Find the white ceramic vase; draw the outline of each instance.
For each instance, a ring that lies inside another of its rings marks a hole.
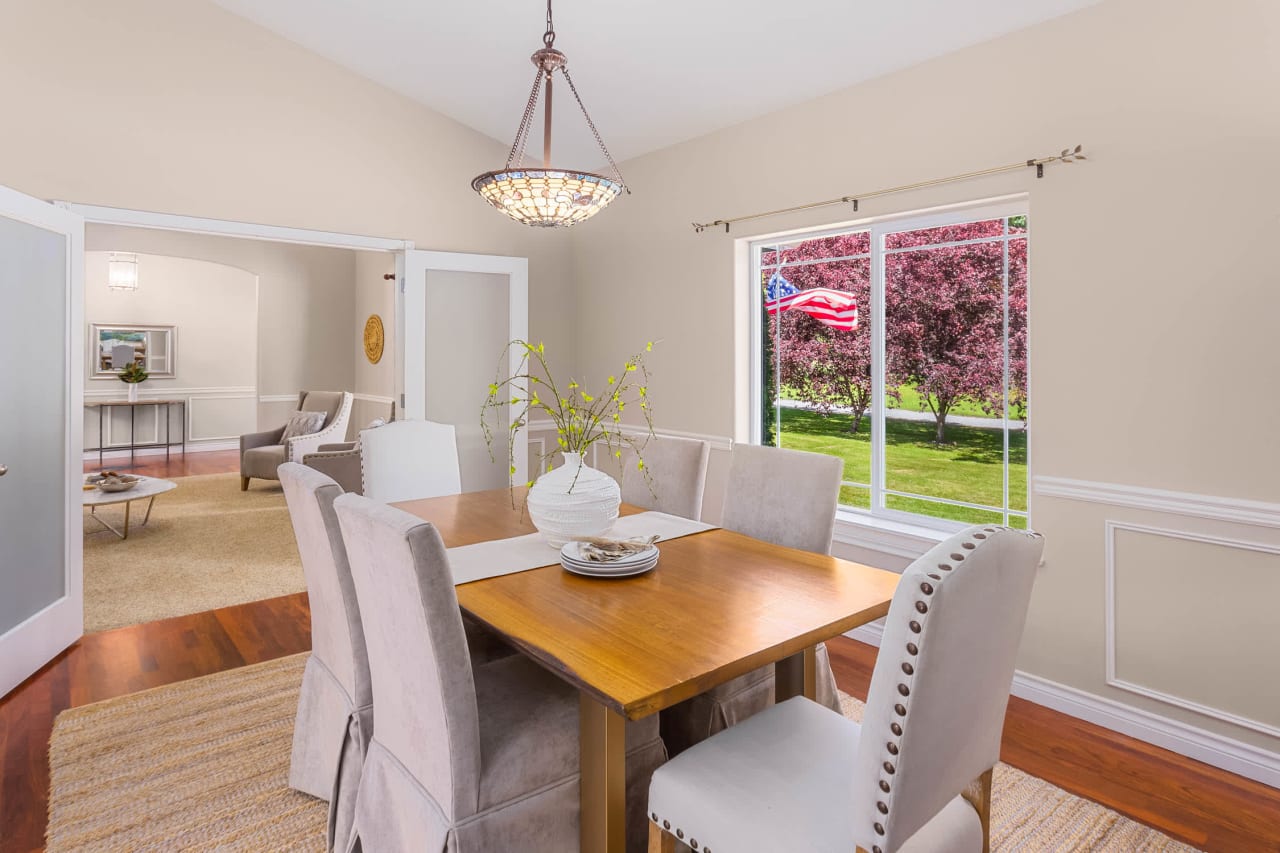
[[[616,481],[607,474],[584,464],[580,454],[565,452],[564,464],[540,476],[528,492],[527,506],[532,521],[549,545],[559,550],[567,541],[606,534],[617,519],[620,505],[620,490]]]
[[[126,383],[128,386],[128,401],[133,403],[138,401],[138,383]]]

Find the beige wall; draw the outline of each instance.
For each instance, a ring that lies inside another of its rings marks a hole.
[[[258,313],[258,277],[253,272],[221,263],[157,254],[137,254],[139,289],[130,292],[112,291],[107,288],[108,251],[89,250],[85,257],[85,325],[174,325],[174,377],[152,377],[139,386],[140,399],[185,399],[185,434],[193,441],[229,439],[257,429]],[[101,437],[112,447],[129,441],[131,412],[123,409],[86,409],[84,433],[85,447],[98,447]],[[177,439],[184,433],[184,412],[176,406],[168,410],[141,408],[132,413],[134,440],[143,444],[165,439],[164,414],[168,414],[170,437]],[[85,401],[127,398],[127,386],[114,377],[91,378],[92,370],[85,370]],[[85,343],[91,362],[97,350],[92,336]],[[89,244],[99,246],[96,236],[90,232]]]
[[[744,399],[735,389],[735,344],[747,327],[735,322],[734,238],[832,222],[853,214],[832,208],[696,235],[689,224],[1010,163],[1084,142],[1088,164],[1050,167],[1041,181],[1028,172],[867,201],[860,215],[875,216],[1014,193],[1029,193],[1031,216],[1031,469],[1035,474],[1261,501],[1278,500],[1280,396],[1273,394],[1276,320],[1280,302],[1274,250],[1280,143],[1280,5],[1268,0],[1231,0],[1210,4],[1110,0],[1080,12],[621,165],[635,193],[572,232],[579,305],[578,362],[607,371],[644,339],[664,339],[652,356],[656,416],[661,427],[729,437]],[[1270,544],[1280,542],[1278,529],[1032,495],[1031,522],[1049,538],[1019,662],[1027,672],[1278,752],[1280,739],[1105,685],[1105,520],[1116,518]],[[1274,554],[1258,558],[1236,548],[1175,543],[1161,550],[1129,547],[1118,559],[1120,576],[1162,583],[1157,560],[1171,561],[1169,594],[1203,608],[1229,610],[1237,594],[1273,601],[1280,595],[1280,564]],[[1180,662],[1181,675],[1148,674],[1200,702],[1217,690],[1221,710],[1256,708],[1256,684],[1280,679],[1275,631],[1250,615],[1228,633],[1217,620],[1187,624],[1207,653]],[[1125,664],[1170,655],[1160,633],[1122,632],[1119,639]],[[1126,584],[1119,606],[1120,623],[1168,603],[1164,597],[1134,598]],[[1234,669],[1241,646],[1269,650],[1257,673]],[[723,460],[713,458],[711,493],[723,484]],[[1228,684],[1214,674],[1225,667],[1239,676]],[[882,564],[902,565],[902,557],[880,556]]]
[[[258,277],[257,316],[238,319],[256,335],[258,356],[255,383],[257,396],[256,427],[277,427],[295,407],[299,390],[351,390],[355,383],[354,349],[358,340],[351,321],[356,309],[356,251],[118,226],[89,225],[86,229],[86,243],[90,249],[142,252],[202,260],[244,269]],[[194,300],[193,307],[208,305],[210,311],[223,314],[216,295],[204,295]],[[146,299],[147,286],[140,286],[136,299]],[[86,292],[92,292],[97,285],[87,277]],[[179,329],[180,349],[184,339]]]
[[[486,206],[469,187],[470,178],[505,161],[506,147],[201,0],[112,0],[0,0],[0,101],[8,118],[0,135],[0,184],[43,198],[413,240],[419,248],[522,256],[530,258],[530,336],[548,341],[557,363],[573,364],[575,310],[566,235],[518,226]]]

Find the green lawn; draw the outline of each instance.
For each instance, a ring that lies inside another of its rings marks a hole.
[[[953,425],[947,427],[948,444],[941,447],[933,443],[934,427],[933,423],[886,419],[886,487],[898,491],[997,506],[1002,503],[1002,435],[1000,430],[962,427]],[[870,483],[870,431],[866,418],[858,435],[848,433],[851,416],[836,414],[825,417],[813,411],[783,408],[781,445],[787,447],[838,456],[844,460],[844,480]],[[1001,523],[1001,514],[890,496],[885,499],[889,508],[975,523]],[[1026,433],[1010,431],[1010,508],[1021,510],[1026,508]],[[869,507],[869,496],[866,490],[846,486],[842,491],[842,502],[852,506]],[[1010,521],[1021,526],[1019,518]]]
[[[929,411],[928,406],[922,404],[920,395],[914,385],[904,385],[899,387],[900,401],[896,400],[886,392],[886,405],[891,408],[898,408],[910,411]],[[954,404],[949,414],[979,417],[994,417],[978,404],[968,400],[962,400]],[[785,386],[781,389],[782,398],[792,400],[803,400],[802,396],[789,387]]]

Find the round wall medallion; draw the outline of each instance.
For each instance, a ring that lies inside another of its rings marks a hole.
[[[379,315],[374,314],[369,316],[364,328],[364,350],[367,358],[371,364],[377,364],[382,357],[384,350],[385,338],[383,322]]]

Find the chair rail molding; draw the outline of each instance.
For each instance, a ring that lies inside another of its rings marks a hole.
[[[1012,695],[1068,715],[1273,787],[1280,788],[1280,753],[1268,750],[1121,702],[1103,697],[1026,672],[1016,670],[1011,689]],[[850,638],[879,647],[883,629],[879,623],[870,623],[847,633]]]
[[[1105,617],[1106,683],[1110,686],[1280,739],[1280,727],[1126,680],[1117,676],[1116,597],[1116,532],[1122,530],[1280,556],[1280,547],[1238,539],[1168,529],[1145,525],[1107,520],[1105,524]]]
[[[1033,478],[1033,491],[1036,495],[1111,505],[1270,528],[1280,528],[1280,503],[1207,495],[1112,483],[1038,475]]]

